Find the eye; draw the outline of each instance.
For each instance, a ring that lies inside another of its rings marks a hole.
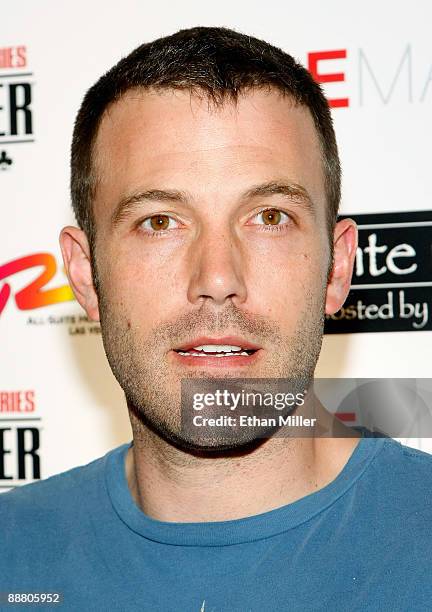
[[[164,214],[157,214],[151,216],[147,218],[141,223],[141,227],[150,232],[155,233],[159,233],[165,230],[175,229],[178,222],[173,218],[168,215]]]
[[[291,220],[288,214],[278,209],[272,208],[261,211],[253,218],[259,220],[251,224],[272,226],[285,225]]]

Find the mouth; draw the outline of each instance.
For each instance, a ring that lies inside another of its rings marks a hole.
[[[231,367],[236,365],[241,366],[246,365],[250,365],[255,361],[262,350],[260,347],[251,343],[245,339],[240,337],[228,336],[230,337],[216,338],[202,337],[194,339],[172,350],[173,356],[176,361],[187,365],[216,366],[223,367],[227,366]]]

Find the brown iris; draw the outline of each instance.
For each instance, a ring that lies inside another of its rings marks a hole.
[[[155,215],[150,218],[151,228],[156,231],[160,230],[164,230],[168,228],[169,224],[169,217],[166,215]]]
[[[281,218],[281,212],[275,209],[269,209],[262,212],[262,216],[264,221],[264,224],[271,225],[276,225],[280,222]]]

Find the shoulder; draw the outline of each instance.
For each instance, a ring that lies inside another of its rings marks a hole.
[[[104,484],[104,467],[108,457],[124,447],[119,447],[85,465],[79,466],[43,480],[21,486],[0,495],[0,519],[2,524],[6,524],[10,527],[17,526],[21,529],[26,526],[49,522],[53,522],[54,517],[58,517],[57,523],[61,521],[61,517],[66,517],[72,513],[79,514],[86,502],[90,500]]]
[[[107,463],[114,454],[120,452],[126,444],[87,464],[77,467],[35,483],[25,485],[0,495],[0,521],[3,528],[0,555],[0,574],[9,587],[22,589],[49,584],[58,590],[58,582],[66,585],[69,574],[77,571],[77,560],[94,553],[85,549],[94,536],[95,522],[110,511],[110,503],[106,488],[105,472]]]
[[[391,438],[386,438],[367,471],[361,487],[362,493],[367,497],[371,512],[379,510],[382,518],[390,517],[394,528],[398,523],[406,530],[412,527],[417,532],[423,529],[429,533],[432,519],[432,455],[428,453],[409,447]]]
[[[399,477],[408,475],[413,476],[418,476],[422,478],[428,478],[432,483],[432,454],[411,447],[403,444],[391,438],[385,438],[382,450],[378,455],[376,460],[378,464],[388,468]]]
[[[409,447],[394,440],[388,440],[384,447],[383,466],[385,470],[386,477],[392,482],[397,483],[404,487],[407,492],[415,493],[418,498],[426,498],[430,501],[432,494],[432,455],[414,448]]]

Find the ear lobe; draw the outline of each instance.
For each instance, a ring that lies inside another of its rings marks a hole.
[[[338,311],[342,306],[345,301],[350,289],[354,263],[358,241],[358,235],[356,223],[351,219],[343,219],[336,224],[334,232],[334,248],[333,265],[329,277],[327,288],[325,313],[331,315]]]
[[[86,312],[90,319],[95,321],[99,321],[98,298],[93,284],[91,263],[90,256],[90,250],[86,234],[81,229],[72,226],[68,226],[63,228],[60,234],[59,240],[66,273],[75,296],[77,300]]]

